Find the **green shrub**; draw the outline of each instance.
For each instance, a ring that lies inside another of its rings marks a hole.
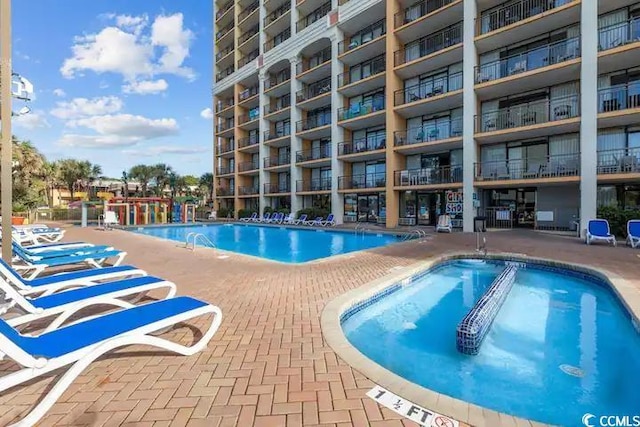
[[[240,209],[238,212],[238,218],[248,218],[252,216],[253,211],[248,209]]]
[[[284,215],[288,215],[290,213],[290,209],[286,208],[281,208],[276,210],[279,211],[277,212],[284,214]]]
[[[628,221],[634,219],[640,219],[640,210],[636,209],[625,209],[614,206],[599,207],[597,213],[598,218],[605,219],[608,221],[611,229],[611,233],[619,237],[626,237],[627,233],[626,229]]]
[[[263,212],[266,214],[267,213],[272,213],[274,211],[272,207],[271,206],[267,206],[265,207]]]
[[[306,214],[309,220],[313,220],[317,217],[322,217],[326,219],[330,212],[328,209],[318,208],[304,208],[306,209],[302,209],[297,212],[297,218],[300,218],[301,215]]]
[[[229,216],[230,212],[232,217],[232,213],[231,213],[229,209],[220,207],[217,212],[217,218],[226,218]]]

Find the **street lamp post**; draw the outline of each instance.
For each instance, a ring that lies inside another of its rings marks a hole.
[[[10,265],[12,257],[11,233],[12,227],[12,158],[12,132],[11,127],[12,105],[12,83],[11,20],[11,0],[0,0],[0,123],[1,127],[0,132],[1,155],[0,164],[1,207],[2,219],[1,225],[5,235],[5,242],[2,246],[2,259]]]

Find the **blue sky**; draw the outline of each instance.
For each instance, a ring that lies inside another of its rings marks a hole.
[[[13,69],[33,83],[36,97],[29,103],[32,113],[14,119],[14,134],[21,138],[28,139],[49,159],[73,157],[101,164],[106,175],[116,177],[134,164],[163,162],[171,165],[181,174],[199,174],[212,171],[212,125],[211,110],[212,62],[212,2],[199,0],[176,1],[84,0],[32,0],[13,2]],[[22,106],[19,102],[14,102],[14,112]]]

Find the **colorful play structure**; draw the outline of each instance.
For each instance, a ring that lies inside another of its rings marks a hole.
[[[104,203],[105,211],[115,211],[119,222],[122,226],[141,225],[166,224],[170,221],[174,223],[182,223],[195,222],[196,218],[196,204],[174,202],[172,207],[172,200],[167,198],[153,197],[129,197],[126,199],[123,197],[115,197]]]

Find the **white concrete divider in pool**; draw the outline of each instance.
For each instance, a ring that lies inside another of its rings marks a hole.
[[[481,345],[490,327],[512,288],[514,283],[518,267],[510,263],[497,278],[493,282],[486,291],[457,326],[456,333],[456,348],[462,353],[472,355],[477,355]]]

